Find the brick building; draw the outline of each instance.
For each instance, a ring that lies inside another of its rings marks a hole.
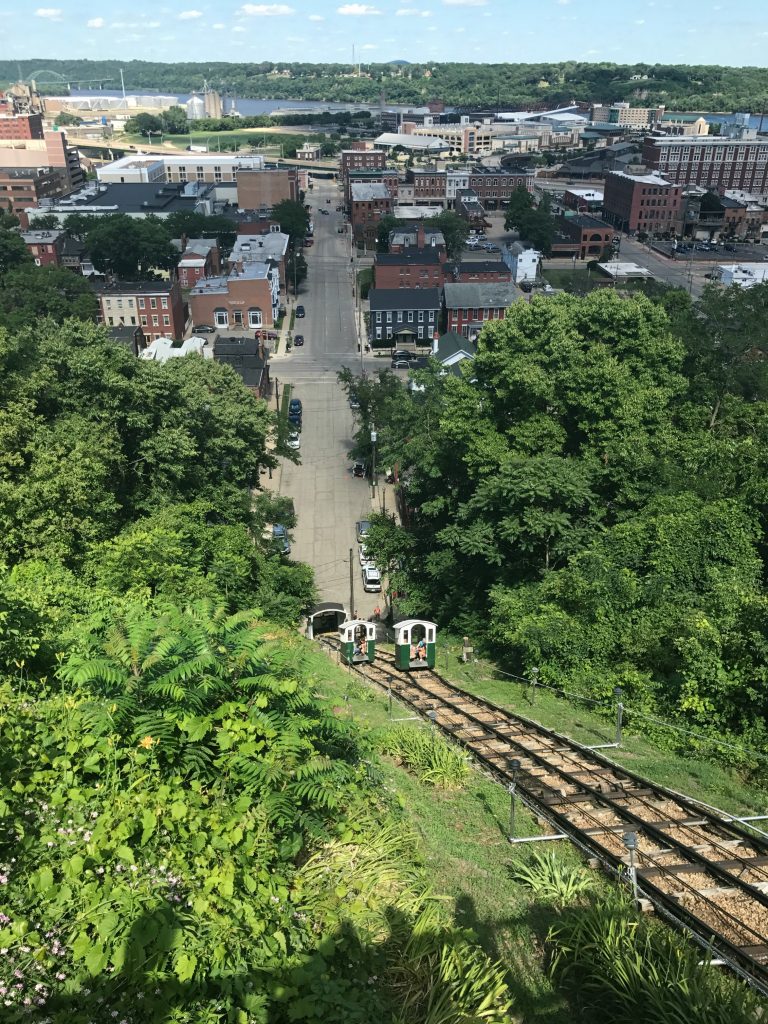
[[[554,239],[551,248],[553,256],[575,256],[582,260],[601,259],[611,247],[614,234],[616,229],[602,219],[582,214],[558,217],[555,221],[556,226]]]
[[[240,170],[237,177],[237,203],[240,210],[270,210],[278,203],[284,200],[299,201],[299,190],[296,168],[287,169]]]
[[[445,252],[435,247],[411,249],[401,253],[376,254],[374,265],[375,287],[381,289],[418,288],[440,288],[443,283],[443,265],[445,261]]]
[[[126,156],[97,168],[96,172],[99,182],[115,184],[128,183],[176,183],[190,181],[217,183],[234,182],[241,171],[264,169],[264,158],[258,154],[254,156],[198,153],[169,153],[165,154],[136,154]]]
[[[494,209],[506,204],[515,189],[522,186],[532,192],[535,175],[533,168],[523,167],[513,167],[498,169],[476,167],[471,169],[469,175],[469,189],[474,191],[480,201],[486,208]]]
[[[370,312],[370,337],[372,348],[431,347],[433,340],[437,336],[440,307],[440,290],[436,288],[412,289],[385,289],[375,288],[369,292]]]
[[[603,218],[622,231],[675,232],[679,230],[682,217],[682,188],[665,177],[655,173],[632,174],[625,172],[613,171],[606,174],[604,190]]]
[[[446,273],[446,281],[462,283],[479,283],[512,282],[512,272],[509,266],[501,260],[489,260],[487,261],[472,261],[460,262],[444,268]]]
[[[38,113],[30,113],[10,116],[0,116],[0,139],[24,140],[29,139],[44,139],[44,132],[42,115]]]
[[[147,339],[152,340],[159,337],[169,337],[177,340],[183,337],[185,328],[185,312],[179,283],[176,279],[167,281],[102,283],[94,286],[100,308],[100,321],[109,326],[141,326]]]
[[[79,188],[86,179],[79,161],[77,150],[67,144],[65,133],[58,131],[44,131],[42,139],[36,136],[18,139],[0,136],[0,168],[8,169],[51,168],[61,171],[67,190]]]
[[[202,279],[194,286],[189,295],[191,317],[195,325],[212,325],[221,330],[233,330],[271,328],[274,324],[279,309],[279,274],[276,266],[271,263],[248,263],[240,269],[235,268],[227,275]]]
[[[340,152],[340,172],[343,181],[352,170],[366,170],[383,169],[386,165],[386,154],[383,150],[369,149],[345,149]]]
[[[768,140],[761,138],[733,138],[718,136],[694,137],[649,137],[644,140],[641,160],[651,170],[675,184],[698,184],[717,191],[728,189],[741,189],[762,196],[768,194]]]
[[[485,210],[477,195],[472,189],[458,191],[455,203],[455,212],[467,222],[472,231],[482,231],[486,224]]]
[[[522,295],[513,283],[498,283],[447,283],[444,287],[444,298],[446,329],[474,340],[481,329],[490,320],[503,319],[506,309]]]
[[[429,168],[419,169],[409,168],[406,174],[406,181],[413,186],[412,201],[415,205],[431,205],[439,203],[444,205],[446,201],[447,172]]]
[[[392,199],[388,190],[383,183],[377,184],[356,184],[351,187],[350,218],[355,242],[364,244],[366,248],[375,247],[377,234],[378,224],[382,217],[392,212]]]
[[[22,233],[22,238],[37,266],[60,266],[63,247],[66,236],[64,230],[32,230]]]
[[[184,290],[193,287],[200,279],[218,275],[221,269],[221,257],[216,238],[185,238],[179,239],[174,239],[172,243],[181,253],[177,271],[181,286]]]
[[[24,210],[31,208],[38,208],[44,199],[54,199],[63,195],[70,190],[63,169],[53,168],[5,168],[0,166],[0,208],[18,215],[23,227],[29,223]]]
[[[278,270],[280,288],[285,290],[287,286],[286,273],[286,260],[290,238],[287,234],[273,229],[268,232],[252,235],[238,234],[234,245],[228,257],[228,265],[231,270],[235,268],[242,270],[248,263],[260,263],[271,262]]]
[[[381,183],[385,184],[394,203],[398,199],[400,184],[398,170],[383,168],[368,170],[352,170],[344,177],[344,189],[345,203],[348,208],[351,198],[351,185],[356,184],[376,184]]]

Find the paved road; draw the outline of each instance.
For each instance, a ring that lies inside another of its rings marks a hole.
[[[282,383],[291,383],[293,395],[303,400],[301,466],[284,461],[277,476],[280,493],[293,497],[298,519],[291,556],[313,566],[321,600],[340,600],[348,607],[350,599],[349,550],[353,552],[354,605],[366,616],[382,601],[382,595],[363,593],[354,522],[367,516],[372,506],[368,481],[352,477],[348,453],[352,445],[353,416],[335,375],[345,365],[359,371],[362,363],[357,349],[348,233],[337,233],[344,217],[335,211],[341,194],[334,182],[316,183],[307,200],[313,205],[314,245],[306,250],[309,277],[299,289],[298,302],[305,306],[306,318],[296,321],[295,332],[304,334],[305,345],[272,362],[272,375]],[[377,366],[374,360],[365,360],[369,371]],[[330,211],[328,216],[317,213],[321,207]]]

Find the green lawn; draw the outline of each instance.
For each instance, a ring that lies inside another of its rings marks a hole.
[[[209,153],[222,152],[232,151],[235,145],[241,148],[252,148],[263,149],[280,155],[281,147],[285,151],[294,146],[299,146],[305,141],[313,141],[313,137],[309,135],[271,133],[267,132],[242,130],[241,131],[205,132],[192,132],[181,136],[163,135],[163,143],[170,143],[176,150],[185,151],[189,145],[207,145]],[[153,134],[150,140],[144,135],[127,134],[113,141],[115,145],[147,146],[151,141],[156,146],[160,141],[160,137]]]

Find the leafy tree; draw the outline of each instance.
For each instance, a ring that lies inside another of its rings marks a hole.
[[[519,218],[518,228],[521,236],[530,243],[532,247],[546,256],[550,254],[555,232],[555,226],[554,219],[551,213],[551,205],[549,197],[544,195],[538,206],[522,212]]]
[[[197,237],[215,237],[220,250],[224,253],[231,251],[236,239],[236,225],[230,218],[222,214],[207,215],[190,211],[179,211],[169,215],[163,222],[171,238],[179,238],[185,234],[188,238]]]
[[[282,231],[290,236],[290,244],[294,247],[306,236],[309,226],[310,216],[302,204],[294,200],[282,200],[273,206],[272,216],[280,225]]]
[[[95,321],[98,311],[98,302],[86,279],[64,268],[49,266],[40,268],[24,264],[4,275],[0,292],[0,325],[13,329],[26,325],[32,325],[44,317],[50,317],[59,324],[69,317],[85,321]]]
[[[146,113],[139,113],[133,117],[129,118],[125,126],[126,133],[143,135],[160,134],[164,131],[163,121],[160,117]]]
[[[298,286],[306,279],[308,270],[306,259],[302,253],[296,250],[290,250],[287,257],[286,264],[286,286],[294,288],[294,294],[297,294]]]
[[[511,194],[505,216],[504,226],[507,232],[514,229],[519,230],[524,218],[534,207],[533,197],[525,186],[518,186]]]
[[[160,117],[163,129],[167,134],[183,135],[187,133],[189,128],[186,112],[182,107],[175,105],[163,111]]]
[[[92,214],[74,213],[68,215],[63,222],[63,227],[68,234],[82,241],[84,241],[90,231],[100,223],[103,218]]]
[[[397,218],[392,215],[387,214],[382,217],[378,223],[377,228],[377,234],[376,251],[383,253],[389,252],[389,239],[390,233],[398,227],[399,222]]]
[[[59,220],[57,214],[40,214],[30,220],[30,230],[46,230],[57,229],[59,226]]]
[[[155,270],[176,268],[180,254],[171,243],[168,228],[156,217],[133,218],[123,213],[101,218],[98,223],[88,231],[85,242],[96,269],[104,273],[111,273],[121,279],[134,280],[150,278]]]
[[[14,214],[9,211],[0,209],[0,231],[4,232],[8,230],[19,226],[19,218]]]
[[[32,263],[32,257],[23,240],[15,231],[4,229],[0,231],[0,278],[10,270],[27,263]]]
[[[78,126],[82,124],[83,120],[80,116],[69,113],[65,111],[59,111],[56,115],[56,123],[60,126]]]
[[[449,258],[454,259],[460,256],[469,234],[468,222],[452,211],[447,210],[438,215],[425,221],[425,226],[440,231],[445,239],[446,251]]]

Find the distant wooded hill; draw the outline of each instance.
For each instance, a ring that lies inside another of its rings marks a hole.
[[[0,81],[12,82],[21,74],[26,78],[36,75],[40,86],[71,83],[87,88],[119,87],[119,68],[123,67],[126,89],[183,92],[202,89],[204,78],[213,88],[227,89],[242,98],[293,99],[378,103],[383,95],[387,103],[418,104],[436,97],[450,105],[478,108],[507,108],[555,106],[576,100],[602,102],[625,100],[637,105],[664,103],[669,109],[692,111],[762,111],[768,104],[768,70],[755,67],[590,64],[577,62],[529,64],[363,64],[361,77],[354,76],[351,65],[296,63],[160,63],[140,61],[41,60],[0,61]]]

